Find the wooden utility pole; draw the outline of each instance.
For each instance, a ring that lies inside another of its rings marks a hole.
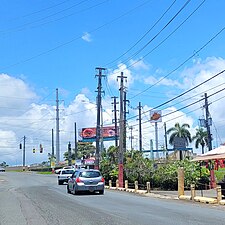
[[[211,123],[209,111],[208,107],[209,103],[208,105],[208,100],[207,93],[204,94],[205,98],[205,104],[206,118],[205,123],[206,121],[206,125],[208,140],[208,146],[210,152],[212,149],[212,138],[210,128]]]
[[[100,146],[101,128],[101,124],[100,126],[101,120],[100,122],[101,116],[101,112],[102,96],[101,97],[102,91],[102,77],[106,76],[101,73],[107,69],[98,67],[95,69],[99,72],[98,73],[96,76],[98,77],[97,98],[97,117],[96,134],[96,146],[95,163],[95,169],[99,169],[100,150]]]
[[[58,91],[58,87],[56,90],[56,164],[59,164],[60,158],[60,150],[59,135],[59,106]]]
[[[54,157],[54,130],[52,128],[52,153],[51,158]]]
[[[167,131],[166,124],[164,121],[164,131],[165,145],[166,155],[166,159],[168,159],[168,150],[167,137]]]
[[[118,177],[119,183],[119,187],[123,187],[123,182],[124,184],[123,177],[123,170],[124,146],[124,131],[125,133],[124,124],[124,80],[126,77],[125,78],[122,71],[120,76],[117,77],[120,78],[120,90],[119,88],[120,94],[120,119],[119,124],[120,129],[119,144],[119,172]]]
[[[124,109],[123,107],[124,111],[124,120],[123,118],[124,124],[124,136],[123,145],[123,149],[126,153],[126,142],[127,134],[126,129],[127,121],[126,117],[127,118],[126,116],[128,112],[127,113],[127,108],[126,106],[128,101],[126,95],[127,97],[126,93],[127,95],[125,88],[124,89],[124,101],[123,99],[124,103]]]
[[[142,105],[141,107],[141,102],[139,102],[138,111],[139,109],[139,150],[141,153],[142,149],[142,133],[141,118],[141,111]]]
[[[114,118],[113,122],[115,125],[115,145],[117,148],[118,144],[118,133],[117,118],[117,113],[118,111],[116,105],[119,103],[115,100],[118,98],[114,96],[113,98],[112,96],[113,101],[112,105],[113,103],[113,108],[112,112],[114,112]]]
[[[132,142],[133,138],[133,127],[131,127],[133,126],[129,127],[131,133],[129,134],[131,135],[130,138],[131,141],[130,142],[131,150],[133,150],[133,140]]]
[[[74,123],[74,127],[75,137],[74,135],[75,141],[74,139],[75,143],[75,161],[77,158],[77,150],[78,152],[77,145],[77,129],[76,122]]]

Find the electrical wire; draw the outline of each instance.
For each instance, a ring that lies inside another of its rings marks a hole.
[[[158,84],[159,83],[163,80],[168,77],[173,73],[183,66],[183,65],[191,59],[197,54],[201,51],[208,45],[218,36],[225,30],[225,28],[224,26],[221,30],[208,41],[199,49],[194,53],[191,55],[178,66],[173,70],[159,80],[144,90],[137,94],[129,98],[132,99],[147,91]]]
[[[0,70],[8,69],[9,68],[25,63],[35,59],[42,56],[50,53],[58,49],[68,45],[72,43],[77,40],[81,39],[83,37],[81,36],[77,36],[66,42],[60,44],[51,49],[47,50],[35,55],[23,60],[17,62],[7,66],[0,68]],[[121,15],[115,18],[110,21],[105,23],[102,25],[87,32],[88,33],[93,33],[103,28],[104,27],[109,25],[126,16],[135,11],[139,8],[142,7],[147,4],[150,0],[148,0],[143,3],[137,6]]]
[[[195,104],[200,102],[206,98],[202,98],[198,100],[185,106],[173,111],[161,116],[162,118],[175,113],[180,111],[191,106],[195,105]],[[221,89],[218,91],[208,96],[208,98],[209,98],[225,90],[225,88]],[[224,95],[222,98],[220,98],[215,101],[213,102],[215,102],[225,97]],[[142,124],[149,122],[150,120],[143,122]],[[134,124],[136,125],[132,125],[132,126],[136,126],[140,124]]]
[[[218,73],[214,75],[208,79],[191,88],[184,92],[169,100],[147,111],[145,112],[149,112],[153,110],[163,106],[175,100],[176,99],[181,97],[182,96],[199,87],[213,79],[222,74],[225,72],[225,70],[223,70]],[[138,116],[134,116],[132,117],[128,118],[131,119],[136,117]]]
[[[3,31],[5,30],[1,31],[0,30],[0,34],[16,31],[21,30],[23,28],[25,28],[30,25],[34,23],[36,23],[47,19],[51,17],[59,14],[66,11],[71,9],[87,1],[90,1],[88,0],[84,0],[71,6],[67,8],[54,13],[39,19],[35,21],[31,21],[15,28],[10,29]]]
[[[176,0],[174,0],[172,3],[160,17],[148,31],[133,45],[126,51],[121,55],[115,59],[105,65],[104,67],[106,67],[115,62],[121,58],[125,55],[130,51],[144,39],[147,35],[148,34],[152,31],[155,26],[161,21],[166,14],[172,7],[175,4]]]
[[[190,2],[192,0],[187,0],[185,3],[177,13],[173,16],[159,32],[140,49],[137,51],[127,59],[121,63],[125,64],[131,59],[138,55],[141,52],[161,34],[172,22],[185,8]],[[136,63],[137,62],[133,63],[136,64]]]

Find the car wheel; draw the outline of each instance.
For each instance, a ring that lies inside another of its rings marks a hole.
[[[99,194],[103,195],[104,194],[104,190],[100,190],[99,193]]]

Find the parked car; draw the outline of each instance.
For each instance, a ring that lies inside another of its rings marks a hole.
[[[0,172],[5,172],[5,168],[1,167],[0,168]]]
[[[99,170],[89,169],[81,169],[76,171],[75,171],[71,177],[72,178],[69,178],[67,186],[67,192],[70,193],[76,194],[80,192],[99,192],[99,194],[104,194],[105,181],[101,174]]]
[[[68,182],[68,179],[71,177],[75,170],[73,169],[61,169],[61,170],[58,176],[58,185],[62,185],[64,182]]]

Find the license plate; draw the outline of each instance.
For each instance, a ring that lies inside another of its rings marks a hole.
[[[95,188],[92,186],[90,186],[89,189],[89,191],[94,191]]]

